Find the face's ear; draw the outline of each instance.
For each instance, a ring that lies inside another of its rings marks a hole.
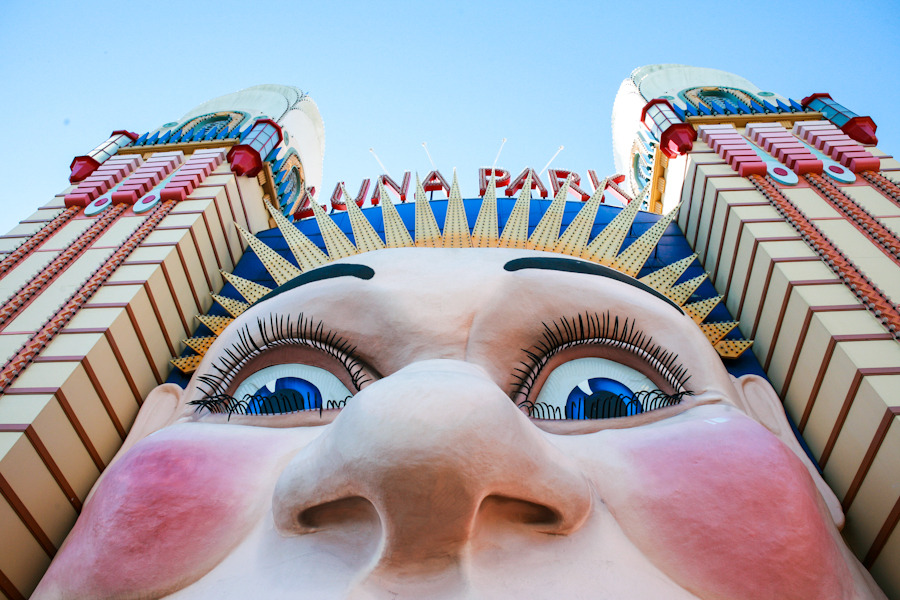
[[[138,442],[145,437],[158,430],[175,422],[182,412],[181,402],[184,391],[179,385],[167,383],[156,387],[150,392],[142,405],[126,438],[119,450],[104,470],[86,497],[85,502],[89,501],[100,482],[111,466],[125,454]]]
[[[167,383],[154,388],[149,394],[141,407],[128,435],[110,464],[117,460],[139,441],[148,435],[162,428],[175,422],[180,415],[181,401],[185,390],[176,384]]]
[[[835,524],[839,530],[843,528],[844,516],[841,505],[834,493],[822,477],[797,440],[785,414],[780,398],[767,380],[756,375],[745,375],[737,379],[733,378],[733,382],[738,392],[739,406],[746,414],[761,424],[788,446],[807,468],[832,516]]]

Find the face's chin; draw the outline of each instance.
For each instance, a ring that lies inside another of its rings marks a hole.
[[[505,268],[513,259],[547,257],[543,253],[502,250],[397,249],[374,252],[339,261],[366,265],[375,272],[371,279],[337,276],[293,288],[257,304],[234,322],[211,347],[182,399],[180,422],[139,441],[107,470],[35,597],[312,598],[809,598],[850,597],[859,581],[806,467],[774,435],[736,408],[738,392],[703,333],[679,308],[627,281],[551,267]],[[243,407],[244,414],[214,415],[185,404],[215,393],[228,395],[270,372],[273,386],[251,385],[264,393],[283,385],[344,386],[352,396],[342,409],[269,415]],[[559,417],[600,396],[602,386],[627,384],[668,400],[661,406],[637,404],[606,419],[537,422],[525,407],[554,406]]]

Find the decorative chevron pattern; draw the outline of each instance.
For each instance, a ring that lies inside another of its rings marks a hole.
[[[269,288],[227,272],[220,271],[226,281],[231,284],[248,303],[253,304],[271,291]]]
[[[442,247],[441,234],[429,202],[427,199],[419,178],[417,174],[416,182],[415,205],[415,245],[423,247]]]
[[[443,231],[439,227],[420,181],[416,183],[415,232],[408,231],[381,184],[378,190],[384,233],[383,240],[364,212],[353,201],[346,204],[355,245],[323,209],[313,202],[314,215],[325,244],[327,255],[276,210],[270,212],[300,268],[296,267],[253,235],[240,228],[240,232],[278,286],[300,274],[338,259],[384,248],[415,247],[479,248],[494,247],[528,249],[564,254],[603,264],[635,278],[654,251],[678,209],[665,215],[625,249],[621,249],[638,213],[640,202],[632,201],[591,241],[590,235],[606,187],[605,183],[585,202],[565,230],[561,231],[569,185],[562,186],[529,236],[529,217],[533,209],[529,174],[501,233],[499,229],[495,182],[492,178],[487,188],[474,226],[470,232],[464,203],[455,177],[450,191]],[[747,340],[724,339],[738,323],[702,323],[723,298],[718,296],[686,304],[707,277],[706,273],[677,284],[697,256],[691,255],[642,277],[640,281],[663,294],[677,304],[697,323],[719,354],[725,357],[737,357],[752,344]],[[270,291],[267,287],[226,273],[225,279],[234,286],[246,302],[213,295],[214,300],[235,318]],[[217,336],[231,322],[231,318],[206,315],[197,318]],[[209,338],[195,337],[185,341],[186,345],[202,355],[209,346]],[[186,357],[171,362],[185,373],[193,371],[200,362]]]
[[[293,255],[303,271],[310,270],[328,263],[329,259],[320,249],[305,236],[278,210],[273,207],[268,201],[265,205],[286,241]]]
[[[383,184],[380,180],[378,184],[378,189],[380,196],[380,203],[385,230],[386,247],[390,248],[407,247],[411,247],[415,245],[395,206],[388,196]]]
[[[567,179],[565,185],[560,187],[553,201],[542,217],[529,239],[529,243],[532,248],[543,251],[553,251],[557,244],[569,188],[572,178],[571,174]]]
[[[176,204],[173,200],[159,203],[155,210],[105,262],[99,267],[77,291],[73,293],[53,316],[0,370],[0,393],[4,392],[34,358],[44,349],[100,288],[106,281],[154,229]]]
[[[472,242],[464,205],[459,188],[456,171],[454,169],[453,180],[449,196],[448,207],[442,237],[444,247],[455,248],[472,248]]]
[[[493,173],[483,198],[482,205],[473,230],[472,236],[473,246],[482,248],[491,247],[497,247],[499,243],[499,234],[496,192],[496,182]]]

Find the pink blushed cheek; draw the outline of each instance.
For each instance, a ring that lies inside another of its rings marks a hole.
[[[130,596],[139,591],[153,595],[171,592],[197,579],[223,559],[270,506],[272,491],[284,450],[267,437],[236,427],[236,433],[202,432],[198,435],[195,427],[190,439],[184,439],[165,431],[142,441],[109,469],[47,575],[66,589],[84,591],[85,597]]]
[[[625,449],[628,464],[627,493],[614,496],[610,508],[628,535],[648,557],[679,584],[701,597],[754,598],[821,598],[842,597],[843,584],[851,579],[819,503],[817,490],[804,466],[780,441],[756,423],[742,417],[722,419],[699,420],[661,428],[630,440]]]

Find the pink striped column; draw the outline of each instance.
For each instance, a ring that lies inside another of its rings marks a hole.
[[[799,137],[807,142],[842,165],[855,173],[868,170],[878,171],[880,167],[880,160],[867,151],[864,146],[851,138],[829,121],[806,121],[795,124],[794,133]]]
[[[701,125],[698,129],[701,139],[716,151],[739,175],[744,177],[755,174],[765,177],[767,170],[767,166],[743,137],[729,124],[717,124],[715,125]]]
[[[823,173],[823,162],[814,155],[805,144],[801,143],[794,135],[778,123],[751,123],[746,126],[746,136],[800,176],[807,173],[819,174]]]

